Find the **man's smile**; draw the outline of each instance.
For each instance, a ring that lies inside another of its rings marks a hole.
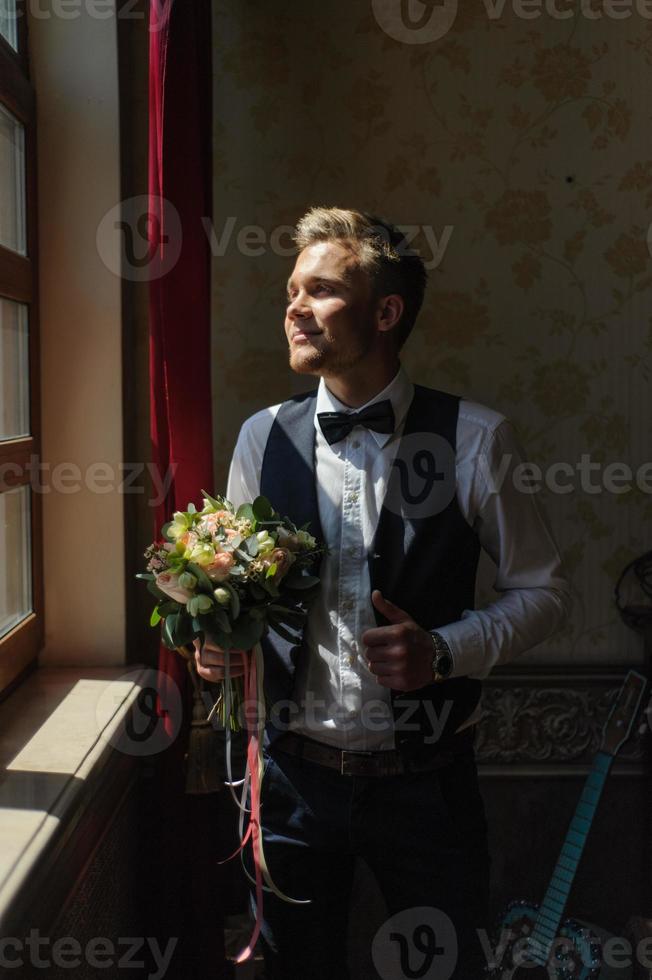
[[[321,331],[313,330],[309,330],[296,330],[291,339],[293,343],[299,343],[306,342],[312,337],[316,335],[321,334]]]

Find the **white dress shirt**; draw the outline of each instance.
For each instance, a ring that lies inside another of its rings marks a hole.
[[[395,748],[390,689],[380,685],[367,666],[360,638],[366,629],[376,627],[367,560],[414,387],[402,364],[391,382],[364,405],[354,409],[341,403],[320,378],[315,409],[315,470],[319,514],[326,543],[331,550],[320,565],[321,587],[309,613],[304,633],[306,652],[297,665],[290,728],[340,748],[366,750]],[[512,426],[504,416],[480,404],[462,399],[459,406],[456,455],[457,500],[462,514],[497,567],[494,586],[500,597],[481,610],[464,609],[460,620],[436,629],[450,646],[454,662],[453,675],[484,679],[496,663],[505,663],[557,631],[569,613],[570,593],[556,545],[534,495],[517,490],[510,476],[523,457]],[[226,496],[236,507],[259,496],[263,455],[269,433],[280,404],[259,411],[242,424],[231,463]],[[329,446],[316,417],[322,411],[355,411],[389,398],[395,414],[395,433],[382,433],[357,425],[346,438]],[[458,730],[478,720],[481,714],[480,704]]]

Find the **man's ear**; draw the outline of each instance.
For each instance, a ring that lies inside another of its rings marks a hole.
[[[378,302],[377,313],[377,321],[379,328],[383,331],[392,330],[400,320],[403,314],[405,306],[403,298],[398,294],[392,294],[381,298]]]

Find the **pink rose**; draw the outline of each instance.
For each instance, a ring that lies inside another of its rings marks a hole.
[[[224,552],[219,552],[215,557],[214,561],[204,569],[211,580],[216,581],[224,581],[229,575],[230,570],[236,562],[230,553]]]
[[[287,572],[295,560],[295,556],[286,548],[281,548],[277,547],[267,556],[265,564],[269,567],[270,565],[275,563],[278,567],[273,577],[275,582],[279,581]]]
[[[278,543],[279,547],[287,548],[292,551],[300,551],[300,543],[298,538],[295,534],[288,532],[288,530],[282,527],[279,527],[278,532]]]
[[[188,590],[181,587],[178,583],[178,574],[170,572],[161,572],[156,576],[155,583],[159,589],[171,598],[181,603],[187,604],[188,599],[192,597],[193,593]]]

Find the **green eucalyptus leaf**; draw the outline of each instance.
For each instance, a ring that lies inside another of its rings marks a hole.
[[[263,586],[268,594],[274,597],[278,597],[280,593],[278,585],[274,582],[272,578],[264,579]]]
[[[273,519],[275,513],[270,502],[266,497],[261,495],[255,498],[252,505],[252,509],[257,521],[269,521]]]
[[[156,598],[159,600],[167,601],[170,597],[157,587],[154,582],[148,581],[147,584],[148,591]]]
[[[257,557],[259,550],[259,544],[257,536],[254,532],[245,540],[244,545],[249,555],[253,557]]]
[[[159,604],[157,608],[161,616],[164,617],[171,614],[180,613],[180,604],[176,600],[168,599],[168,600]]]
[[[242,519],[253,522],[256,520],[254,512],[252,505],[248,503],[245,503],[239,506],[236,513],[236,519]]]
[[[233,649],[249,649],[255,645],[260,639],[265,631],[266,626],[263,620],[253,618],[248,615],[242,615],[237,622],[233,624],[233,630],[230,636],[230,641]]]
[[[216,607],[212,615],[212,620],[216,623],[218,628],[221,632],[229,634],[232,630],[231,623],[227,614],[222,610]]]
[[[175,638],[175,632],[177,624],[177,614],[172,614],[165,617],[163,624],[162,631],[163,641],[169,649],[173,649],[178,645]]]
[[[197,577],[197,591],[212,595],[213,593],[214,585],[209,577],[201,566],[193,562],[187,562],[187,570]]]
[[[232,619],[236,620],[240,614],[240,599],[237,590],[226,581],[220,584],[229,594],[231,598],[230,610]]]

